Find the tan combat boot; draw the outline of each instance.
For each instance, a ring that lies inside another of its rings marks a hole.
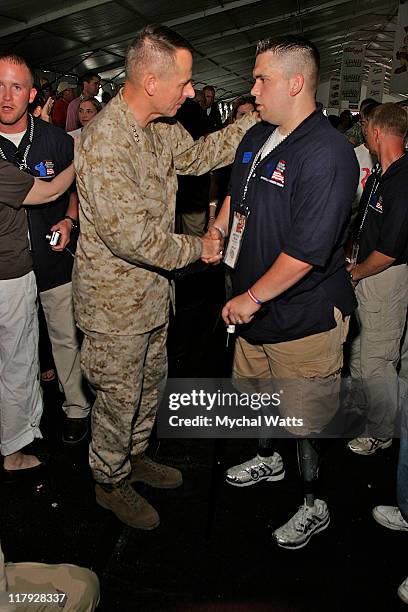
[[[131,464],[132,470],[129,478],[131,482],[142,482],[156,488],[176,488],[182,485],[183,480],[181,472],[176,469],[156,462],[152,460],[144,454],[142,454],[131,458]]]
[[[97,503],[104,508],[110,510],[125,524],[134,528],[146,530],[151,530],[157,527],[160,522],[159,516],[155,509],[141,496],[133,489],[129,481],[125,479],[117,486],[108,491],[97,483],[95,487],[96,499]]]

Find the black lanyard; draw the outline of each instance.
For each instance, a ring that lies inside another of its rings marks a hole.
[[[31,114],[28,115],[29,125],[29,141],[22,156],[17,159],[18,166],[19,170],[23,171],[31,175],[31,171],[27,163],[27,158],[33,142],[34,130],[34,120]],[[4,161],[9,161],[5,154],[0,145],[0,156]]]
[[[374,178],[374,182],[369,196],[367,202],[361,223],[355,238],[355,243],[359,243],[361,236],[363,228],[368,212],[373,196],[375,195],[380,182],[381,174],[378,178],[376,173]],[[378,174],[380,171],[378,169]]]
[[[271,139],[277,134],[276,130],[279,128],[275,128],[260,148],[257,153],[251,165],[243,186],[242,195],[240,201],[240,208],[244,208],[246,216],[248,216],[250,212],[250,208],[246,201],[247,192],[249,187],[250,180],[256,176],[255,171],[256,169],[263,160],[266,157],[280,145],[292,132],[290,132],[283,137],[277,144],[264,155],[265,151],[268,149],[268,145]]]

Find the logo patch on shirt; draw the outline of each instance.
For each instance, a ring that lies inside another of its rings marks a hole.
[[[248,151],[243,153],[242,162],[244,164],[246,164],[250,162],[252,158],[252,154],[253,155],[251,151]]]
[[[285,177],[286,163],[284,160],[280,160],[272,170],[270,178],[262,176],[261,177],[262,180],[269,182],[280,187],[284,187],[285,181]],[[270,172],[269,168],[268,169]]]
[[[383,213],[383,199],[380,195],[376,203],[374,204],[370,204],[370,207],[379,213]]]
[[[54,165],[53,161],[49,160],[44,160],[35,165],[35,169],[39,174],[40,177],[50,177],[55,175],[54,166]]]

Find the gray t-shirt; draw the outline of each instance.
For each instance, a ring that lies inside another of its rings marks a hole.
[[[33,185],[34,177],[24,173],[6,161],[0,160],[0,280],[7,280],[21,277],[32,270],[32,261],[29,249],[27,218],[22,203]]]

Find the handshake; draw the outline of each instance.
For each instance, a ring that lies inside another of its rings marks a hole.
[[[213,226],[208,229],[206,234],[201,238],[202,244],[201,260],[205,263],[210,264],[218,264],[221,260],[223,256],[224,242],[224,238],[221,234],[220,230]]]

